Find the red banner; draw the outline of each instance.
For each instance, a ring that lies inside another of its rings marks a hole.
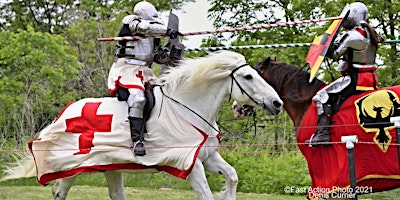
[[[314,78],[315,77],[317,72],[320,67],[329,48],[336,35],[337,31],[338,31],[343,19],[336,19],[338,20],[334,20],[330,26],[324,34],[315,38],[309,50],[306,58],[306,62],[310,64],[310,77],[309,82],[311,82]]]

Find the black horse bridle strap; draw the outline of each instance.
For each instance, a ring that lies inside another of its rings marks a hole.
[[[233,87],[233,82],[234,80],[236,84],[239,88],[242,93],[242,94],[246,94],[250,99],[251,100],[257,105],[260,104],[252,98],[243,88],[239,83],[234,76],[234,73],[239,69],[243,67],[248,65],[247,63],[242,65],[241,65],[231,71],[233,72],[230,73],[231,79],[232,77],[231,88],[229,98],[228,102],[229,101],[230,101],[232,95]]]

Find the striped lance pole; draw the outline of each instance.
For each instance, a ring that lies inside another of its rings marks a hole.
[[[313,44],[311,43],[292,43],[290,44],[275,44],[257,45],[253,45],[233,46],[229,46],[211,47],[207,47],[189,48],[185,48],[185,51],[190,51],[188,52],[195,51],[209,51],[228,50],[248,49],[271,48],[286,47],[299,47],[310,46]],[[382,43],[400,43],[400,40],[387,40]]]
[[[320,22],[331,21],[338,19],[340,19],[343,17],[330,17],[328,18],[313,19],[307,20],[303,20],[288,22],[277,23],[273,24],[255,25],[247,27],[221,29],[219,29],[208,31],[190,32],[181,34],[180,36],[205,35],[204,34],[224,33],[227,32],[245,31],[250,30],[263,29],[275,27],[283,27],[293,25],[312,23]],[[143,37],[135,36],[115,37],[103,38],[98,38],[98,42],[111,41],[132,40],[138,40],[146,38],[160,38],[169,37],[165,35],[160,35],[162,36],[147,36]]]

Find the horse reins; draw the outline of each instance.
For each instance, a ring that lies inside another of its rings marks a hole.
[[[161,84],[160,86],[160,90],[162,94],[162,95],[176,103],[182,106],[190,111],[201,119],[206,123],[213,129],[218,132],[220,131],[216,128],[203,117],[192,109],[185,105],[173,98],[165,94],[163,90]]]
[[[220,131],[216,128],[209,122],[203,117],[192,109],[187,106],[183,104],[177,100],[165,94],[162,88],[162,85],[158,85],[160,86],[160,90],[163,96],[182,106],[190,111],[201,119],[206,123],[213,129],[218,132]],[[233,75],[237,70],[243,67],[248,65],[247,63],[242,65],[241,65],[234,69],[232,71],[229,76],[232,78],[230,96],[228,102],[231,98],[233,85],[233,81],[235,81],[242,93],[242,94],[246,94],[257,106],[259,104],[245,91]]]
[[[234,73],[241,68],[248,65],[249,64],[245,63],[232,70],[231,74],[230,75],[232,79],[231,86],[230,94],[229,97],[228,101],[230,101],[232,95],[233,87],[233,82],[234,80],[236,84],[239,88],[242,93],[242,94],[246,94],[249,98],[252,101],[257,105],[259,105],[259,103],[252,98],[243,88],[239,83],[234,76]],[[253,139],[255,138],[257,133],[256,130],[256,112],[253,112],[253,124],[255,128],[254,131]]]

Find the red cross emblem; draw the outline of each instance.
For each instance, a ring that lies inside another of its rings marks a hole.
[[[100,106],[101,102],[90,102],[86,103],[82,109],[81,116],[73,118],[66,119],[66,125],[67,127],[65,131],[78,134],[82,134],[79,137],[79,147],[80,151],[73,154],[75,155],[82,154],[88,154],[94,146],[92,142],[93,142],[95,132],[111,132],[112,114],[106,115],[97,115],[97,111],[99,106]]]
[[[138,74],[137,72],[136,77],[140,79],[143,84],[144,79],[143,72],[142,71],[138,71]]]

